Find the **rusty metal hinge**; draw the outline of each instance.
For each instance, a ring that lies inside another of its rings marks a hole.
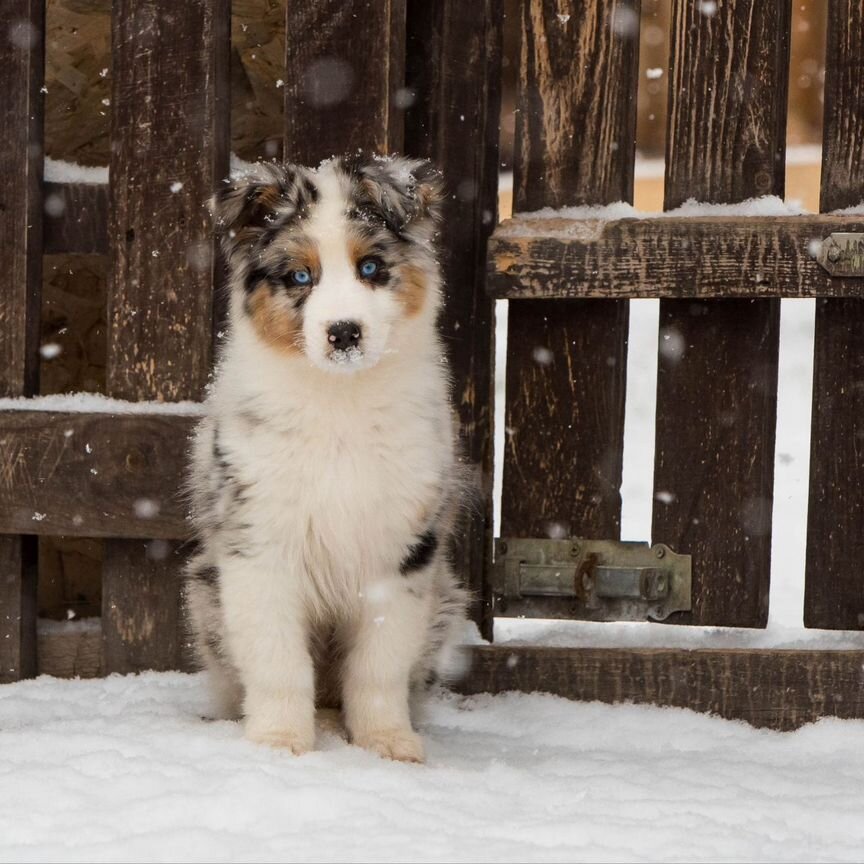
[[[495,545],[495,559],[492,572],[492,588],[497,608],[506,614],[506,605],[532,598],[565,598],[584,608],[593,620],[663,620],[673,612],[691,610],[691,556],[676,553],[665,545],[575,538],[565,540],[522,538],[498,538]]]

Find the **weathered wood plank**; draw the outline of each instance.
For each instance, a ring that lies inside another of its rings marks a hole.
[[[40,91],[44,78],[44,0],[8,0],[3,7],[3,35],[0,39],[0,127],[3,131],[3,142],[0,148],[0,335],[0,396],[31,395],[38,391],[38,349],[42,271],[42,209],[43,97]],[[36,666],[35,545],[22,537],[0,535],[0,682],[34,675]]]
[[[859,448],[864,426],[864,310],[859,300],[843,299],[819,301],[816,313],[814,375],[810,466],[811,470],[805,603],[805,625],[822,628],[857,629],[864,627],[864,459]],[[826,60],[821,209],[831,210],[858,204],[864,199],[864,6],[857,0],[830,0]]]
[[[500,105],[501,33],[503,2],[492,0],[467,4],[456,0],[431,4],[422,0],[408,0],[408,88],[416,100],[406,113],[405,153],[431,159],[442,172],[452,194],[446,199],[440,242],[446,293],[441,328],[450,363],[454,402],[459,418],[463,454],[476,478],[473,485],[479,494],[478,505],[469,510],[452,559],[474,598],[473,618],[488,632],[489,599],[483,577],[485,561],[491,549],[493,379],[492,374],[493,304],[485,292],[485,260],[488,238],[497,220],[498,128]]]
[[[401,151],[403,142],[402,112],[393,110],[396,92],[405,85],[405,0],[302,0],[287,4],[286,23],[285,128],[284,160],[313,166],[325,158],[362,149],[382,153]]]
[[[591,303],[575,301],[564,303],[513,303],[509,306],[506,427],[501,534],[505,536],[579,536],[618,538],[620,531],[620,484],[622,467],[628,309],[626,302]],[[638,5],[617,0],[581,0],[568,6],[569,19],[562,20],[560,5],[552,0],[532,0],[523,4],[521,72],[514,187],[517,211],[632,199],[636,89],[638,72]]]
[[[78,254],[108,254],[108,186],[100,184],[82,184],[46,183],[44,187],[45,208],[44,225],[44,253],[49,254],[71,253]]]
[[[148,669],[159,670],[188,669],[190,654],[187,650],[185,617],[181,601],[182,573],[189,549],[174,542],[159,540],[126,540],[107,543],[103,563],[103,592],[109,599],[103,603],[102,620],[102,653],[104,674],[119,673],[123,674]]]
[[[750,723],[755,727],[791,730],[824,717],[864,718],[864,692],[860,685],[860,671],[864,661],[864,652],[848,650],[728,650],[546,648],[504,644],[500,646],[472,646],[468,649],[469,673],[453,688],[464,695],[511,691],[544,692],[579,701],[598,701],[608,704],[631,703],[683,708]],[[101,628],[62,630],[58,628],[39,632],[39,673],[63,677],[97,677],[105,674],[101,664]]]
[[[864,278],[832,277],[813,257],[819,242],[834,232],[864,231],[864,215],[856,216],[746,217],[724,216],[610,220],[538,219],[515,218],[502,223],[490,241],[489,287],[493,297],[520,298],[693,298],[864,297]]]
[[[44,0],[8,0],[3,9],[7,30],[0,42],[0,127],[3,131],[3,145],[0,149],[0,255],[3,263],[0,269],[0,397],[30,395],[38,391],[38,345],[41,284],[43,97],[40,91],[44,78]]]
[[[0,532],[108,537],[182,538],[189,535],[188,508],[183,496],[187,440],[198,418],[190,415],[53,413],[40,411],[4,411],[0,413],[0,452],[4,453],[0,475]]]
[[[767,622],[770,564],[777,365],[779,338],[779,300],[732,300],[700,305],[688,300],[662,300],[658,374],[654,512],[651,539],[693,556],[693,612],[671,615],[669,622],[762,627]],[[717,203],[737,202],[756,194],[783,195],[786,103],[791,2],[762,3],[757,0],[725,0],[709,15],[691,0],[673,0],[671,33],[665,207],[672,210],[689,198]]]
[[[790,730],[823,717],[864,718],[864,689],[861,685],[864,651],[619,649],[553,648],[516,646],[480,646],[472,648],[473,665],[469,674],[456,688],[466,694],[512,690],[546,692],[572,699],[618,704],[626,702],[684,708],[745,721],[757,727]]]
[[[108,394],[118,398],[174,401],[201,398],[210,373],[214,323],[214,290],[222,274],[204,202],[228,173],[229,116],[230,0],[191,0],[173,5],[151,0],[117,0],[112,17],[113,90],[110,243],[112,267],[109,285]],[[165,565],[144,556],[139,541],[108,540],[103,557],[103,657],[106,672],[165,666],[176,635],[179,593],[165,588]],[[185,472],[177,471],[177,489]]]
[[[859,0],[828,0],[828,23],[825,74],[822,165],[820,207],[822,212],[860,205],[864,199],[864,94],[864,7]]]
[[[210,371],[214,273],[214,243],[205,202],[228,172],[227,89],[230,5],[227,0],[192,0],[171,4],[149,0],[119,0],[113,6],[113,45],[112,142],[109,233],[112,263],[109,286],[108,345],[108,394],[129,400],[156,399],[169,401],[201,398]]]
[[[37,557],[36,538],[5,535],[0,535],[0,683],[8,682],[35,676],[37,665],[36,642],[37,599]]]

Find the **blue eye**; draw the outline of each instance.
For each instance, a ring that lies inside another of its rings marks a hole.
[[[308,270],[299,270],[291,271],[290,276],[291,281],[296,285],[305,286],[310,284],[312,280],[311,275]]]
[[[379,264],[373,259],[365,259],[360,264],[359,271],[362,276],[368,278],[374,276],[379,270]]]

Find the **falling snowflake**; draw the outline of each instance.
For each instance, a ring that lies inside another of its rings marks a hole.
[[[62,352],[62,347],[56,343],[45,343],[40,348],[40,353],[43,358],[48,360],[53,359],[60,355]]]

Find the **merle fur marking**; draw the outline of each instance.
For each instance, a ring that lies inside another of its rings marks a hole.
[[[409,547],[407,555],[400,564],[400,573],[405,576],[422,569],[430,563],[438,547],[438,537],[436,532],[430,529],[421,536],[416,544]]]

